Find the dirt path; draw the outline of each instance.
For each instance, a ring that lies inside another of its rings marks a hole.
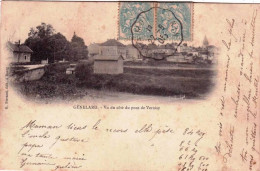
[[[101,102],[99,101],[106,102],[126,103],[133,102],[141,103],[146,102],[155,102],[156,104],[160,102],[167,103],[179,102],[183,100],[188,100],[183,96],[175,96],[168,97],[160,96],[142,95],[138,95],[129,93],[119,92],[114,92],[103,90],[98,90],[88,89],[87,92],[87,96],[86,96],[82,99],[89,100],[96,102]],[[192,99],[188,99],[190,100],[188,101],[192,101]]]

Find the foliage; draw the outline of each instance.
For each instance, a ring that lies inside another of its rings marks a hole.
[[[65,59],[71,61],[77,61],[81,59],[87,58],[88,54],[87,50],[87,46],[85,44],[83,39],[79,37],[74,34],[74,35],[71,42],[68,41],[65,36],[60,33],[55,33],[55,31],[52,25],[44,23],[40,23],[42,24],[40,25],[35,28],[31,28],[29,34],[28,32],[28,37],[25,41],[25,45],[29,46],[33,51],[32,57],[32,61],[39,61],[48,59],[50,64],[51,63],[55,62],[53,61],[61,60]]]
[[[87,46],[85,44],[83,39],[79,37],[74,33],[74,34],[71,41],[71,47],[70,56],[70,60],[77,61],[81,59],[86,59],[88,56]]]
[[[90,78],[93,73],[93,65],[92,65],[89,63],[80,63],[82,64],[78,64],[76,67],[75,72],[76,79],[77,78],[81,80],[86,80]]]
[[[49,46],[46,47],[51,49],[48,50],[52,51],[53,58],[50,59],[56,60],[60,60],[67,59],[68,61],[69,57],[70,49],[70,44],[65,37],[61,33],[57,33],[50,37],[48,41]]]
[[[37,26],[35,30],[35,28],[31,28],[29,34],[28,32],[28,37],[35,38],[39,38],[41,39],[52,36],[53,35],[55,31],[52,25],[44,23],[41,23],[41,25]]]

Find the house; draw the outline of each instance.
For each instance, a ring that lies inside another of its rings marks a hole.
[[[114,55],[116,56],[121,55],[123,58],[124,60],[126,57],[126,50],[125,45],[114,39],[110,39],[105,42],[100,44],[99,53],[101,55],[107,55],[109,56]]]
[[[177,52],[172,55],[174,56],[170,56],[165,59],[170,62],[183,63],[187,63],[187,59],[186,61],[185,56],[178,52]]]
[[[31,55],[33,52],[29,47],[25,45],[21,45],[20,42],[14,44],[10,42],[7,42],[7,47],[10,51],[11,52],[9,58],[11,58],[11,62],[18,63],[26,63],[31,61]]]
[[[48,58],[45,60],[41,60],[41,64],[48,64]]]
[[[184,59],[186,60],[186,63],[193,63],[194,59],[193,56],[188,55],[187,57],[186,55]]]
[[[89,57],[92,58],[94,56],[99,54],[100,45],[97,43],[91,43],[88,47]]]
[[[126,59],[129,60],[136,60],[141,58],[141,56],[138,50],[134,47],[132,46],[134,45],[127,45],[126,48]]]
[[[217,47],[213,45],[209,45],[208,48],[209,53],[212,57],[213,56],[217,57],[219,54],[219,48],[217,48]]]
[[[110,39],[105,42],[100,44],[99,53],[99,54],[94,56],[94,73],[97,74],[118,74],[123,73],[123,61],[126,57],[126,50],[125,45],[124,45],[116,40],[114,39]]]
[[[75,74],[76,64],[70,64],[69,68],[66,69],[66,74],[68,75]]]
[[[191,54],[193,55],[191,56],[199,56],[199,52],[195,51],[192,51],[188,53]]]
[[[204,50],[205,51],[200,51],[199,53],[199,57],[203,59],[204,60],[208,59],[210,55],[209,52]]]
[[[75,68],[67,68],[66,71],[67,76],[68,75],[75,74]]]
[[[118,74],[123,73],[123,60],[124,60],[122,56],[120,55],[96,55],[94,58],[94,73],[97,74]]]

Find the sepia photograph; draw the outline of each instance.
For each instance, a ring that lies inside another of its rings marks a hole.
[[[45,20],[38,23],[27,28],[27,36],[20,39],[15,39],[11,37],[5,45],[9,52],[10,68],[9,72],[12,83],[19,93],[30,99],[62,99],[69,100],[87,98],[161,98],[166,97],[174,99],[205,99],[214,87],[216,74],[216,67],[218,59],[219,48],[209,41],[206,34],[202,37],[200,43],[192,44],[193,21],[192,16],[193,7],[191,3],[174,3],[126,2],[120,2],[118,5],[118,33],[117,37],[109,37],[103,42],[94,39],[90,42],[85,42],[88,37],[83,31],[79,33],[74,29],[72,37],[66,36],[49,21]]]

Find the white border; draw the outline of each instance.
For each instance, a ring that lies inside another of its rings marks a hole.
[[[259,0],[157,0],[158,2],[162,1],[171,2],[192,2],[209,3],[255,3],[259,4],[260,2]],[[1,5],[1,1],[44,1],[42,2],[46,1],[61,2],[70,2],[68,1],[75,2],[80,2],[95,1],[99,1],[97,0],[0,0],[0,7]],[[101,1],[111,2],[124,1],[128,1],[126,0],[116,0],[118,1],[112,0],[103,0]],[[152,0],[138,0],[141,1],[154,1]],[[137,0],[128,0],[129,2],[134,1],[139,1]]]

